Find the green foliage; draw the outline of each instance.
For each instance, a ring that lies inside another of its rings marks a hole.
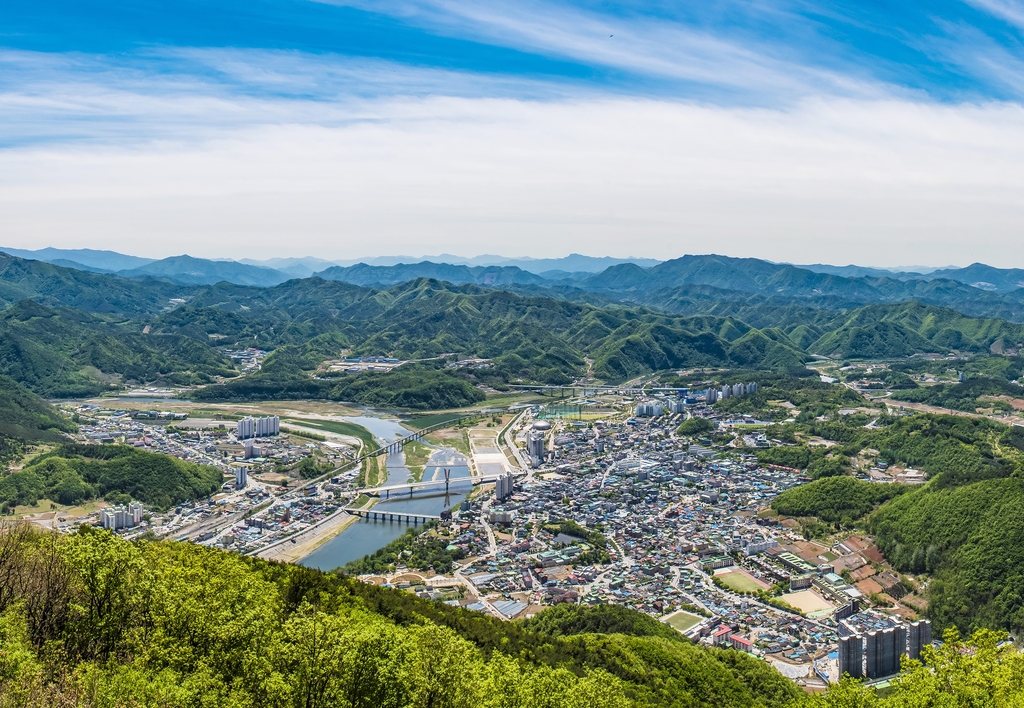
[[[676,641],[685,642],[683,636],[668,625],[645,614],[618,605],[597,605],[590,607],[562,604],[547,609],[530,619],[521,623],[524,629],[538,634],[556,637],[595,633],[658,637]]]
[[[943,415],[919,414],[889,419],[883,415],[876,419],[876,427],[868,428],[849,418],[837,416],[827,421],[816,421],[795,425],[796,430],[842,444],[827,450],[821,447],[804,445],[775,447],[756,451],[761,462],[815,471],[818,475],[840,472],[848,463],[841,458],[855,455],[868,448],[878,450],[880,459],[892,464],[901,464],[921,469],[937,479],[937,485],[957,485],[976,480],[1009,476],[1021,468],[1021,462],[998,453],[995,445],[1008,431],[1008,427],[988,419]],[[836,461],[828,462],[830,454]]]
[[[33,505],[43,497],[68,506],[103,496],[116,503],[112,494],[126,495],[159,509],[165,509],[185,501],[208,497],[220,488],[222,473],[215,468],[199,465],[161,454],[151,453],[120,445],[88,445],[66,444],[29,462],[22,470],[0,478],[0,502],[6,509],[21,504]]]
[[[849,477],[829,477],[786,490],[772,501],[772,509],[781,515],[795,517],[815,517],[822,521],[849,525],[881,504],[905,492],[907,488],[901,485],[869,483]]]
[[[686,420],[677,428],[677,434],[685,436],[697,436],[715,429],[714,423],[706,418],[694,417]]]
[[[6,374],[39,394],[56,397],[94,395],[110,389],[115,381],[144,383],[157,382],[179,385],[209,383],[217,375],[233,377],[236,373],[229,361],[206,343],[181,335],[149,336],[141,334],[141,325],[112,323],[100,317],[73,310],[52,310],[30,301],[16,304],[0,314],[0,374]]]
[[[892,419],[879,419],[882,427],[874,429],[857,428],[840,419],[806,426],[809,431],[844,443],[846,453],[873,446],[883,459],[924,469],[931,477],[929,484],[906,491],[904,487],[864,483],[848,477],[827,478],[783,492],[773,501],[772,508],[783,515],[817,518],[826,523],[849,525],[881,506],[869,517],[868,526],[888,560],[900,571],[933,573],[929,591],[929,614],[938,626],[1009,628],[1016,632],[1024,628],[1024,602],[1018,588],[1024,587],[1024,557],[1017,530],[1024,527],[1024,492],[1020,448],[1024,438],[1019,431],[985,419],[950,416],[916,415]],[[804,534],[817,535],[821,529],[808,525]],[[796,451],[802,447],[771,449]]]
[[[406,366],[387,373],[365,373],[329,379],[313,379],[300,369],[281,364],[287,353],[280,350],[267,359],[273,365],[254,375],[222,385],[208,386],[194,393],[193,398],[204,401],[239,400],[323,399],[350,402],[379,407],[427,410],[463,407],[484,400],[485,394],[469,382],[447,372],[419,366]]]
[[[904,660],[902,671],[886,691],[877,691],[849,678],[829,687],[826,693],[806,697],[804,704],[809,708],[901,708],[999,706],[1015,706],[1024,701],[1024,656],[1016,646],[1006,641],[1005,634],[980,629],[965,642],[956,631],[946,631],[941,648],[927,648],[924,653],[925,666],[919,661]]]
[[[1024,388],[1000,379],[981,377],[955,384],[939,384],[908,391],[901,391],[897,396],[899,400],[922,403],[947,409],[973,412],[984,403],[978,400],[983,396],[1007,396],[1015,398],[1024,397]]]
[[[42,442],[58,442],[65,438],[63,433],[73,432],[78,428],[49,404],[38,396],[8,377],[0,375],[0,465],[19,458],[28,452],[31,443]]]
[[[904,571],[935,573],[929,591],[929,614],[939,626],[1009,628],[1016,632],[1024,628],[1024,605],[1019,590],[1024,584],[1024,550],[1019,542],[1019,530],[1024,522],[1024,481],[1014,478],[985,480],[956,487],[941,488],[931,485],[917,489],[882,507],[871,517],[870,526],[880,547],[894,566]]]
[[[346,572],[356,575],[390,572],[400,563],[414,569],[433,570],[440,574],[451,573],[454,562],[464,557],[462,550],[447,551],[450,541],[433,533],[437,526],[435,522],[428,522],[422,526],[410,528],[401,536],[385,546],[362,558],[350,562],[343,568]]]
[[[643,706],[738,708],[787,705],[800,697],[800,690],[765,663],[734,651],[703,649],[674,636],[581,633],[543,634],[521,625],[418,598],[410,594],[304,568],[264,562],[193,545],[145,542],[132,544],[104,532],[88,531],[71,536],[43,535],[20,526],[0,535],[0,705],[30,708],[57,705],[103,708],[130,704],[180,708],[206,706],[281,708],[407,708],[411,706],[465,708],[636,708]],[[603,624],[642,631],[650,621],[598,610],[596,621],[582,612],[573,622],[588,630]]]

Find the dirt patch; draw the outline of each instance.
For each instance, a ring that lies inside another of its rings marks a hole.
[[[803,590],[796,592],[784,594],[779,599],[807,614],[831,609],[836,606],[823,598],[812,590]]]

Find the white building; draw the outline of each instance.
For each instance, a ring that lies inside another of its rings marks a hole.
[[[280,424],[278,416],[274,416],[258,418],[254,418],[250,416],[238,421],[236,433],[237,438],[241,440],[257,437],[269,437],[278,435],[280,431]]]

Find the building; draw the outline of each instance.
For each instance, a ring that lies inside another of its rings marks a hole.
[[[791,592],[807,589],[811,587],[814,576],[809,574],[799,576],[795,575],[790,577],[790,588]]]
[[[531,432],[528,437],[527,444],[527,451],[530,458],[532,467],[537,468],[543,462],[545,455],[545,440],[543,432]]]
[[[748,653],[752,653],[753,647],[752,641],[736,634],[729,635],[729,641],[732,648],[741,651]]]
[[[637,417],[643,417],[648,418],[661,416],[664,412],[664,407],[662,403],[654,401],[647,401],[637,405],[636,412]]]
[[[838,656],[839,662],[839,676],[846,674],[853,678],[862,678],[864,674],[864,655],[863,638],[858,635],[847,637],[840,637],[839,642]]]
[[[262,456],[262,451],[260,447],[255,445],[253,439],[247,439],[243,441],[243,446],[244,450],[243,459],[250,459],[257,458]]]
[[[744,552],[746,556],[752,556],[772,548],[778,547],[779,545],[778,541],[772,539],[768,540],[760,540],[747,544]]]
[[[865,676],[869,678],[876,678],[882,675],[879,670],[878,664],[879,650],[879,642],[881,634],[879,631],[871,631],[866,635],[864,644],[865,652]]]
[[[238,466],[235,470],[235,483],[236,489],[244,489],[247,485],[247,469],[243,466]]]
[[[236,431],[237,438],[241,440],[257,437],[269,437],[278,435],[280,431],[280,424],[278,416],[274,416],[259,418],[254,418],[250,416],[238,421]]]
[[[911,659],[918,660],[922,660],[922,650],[931,644],[931,624],[929,620],[921,620],[910,624],[908,635],[908,655]]]
[[[898,644],[900,639],[906,642],[906,630],[901,627],[890,627],[880,631],[875,630],[868,633],[865,649],[866,667],[866,677],[872,679],[880,678],[896,674],[900,669],[900,656],[905,653],[905,643],[902,647]]]
[[[141,523],[143,519],[144,509],[140,503],[136,502],[132,502],[126,507],[121,505],[100,510],[100,523],[103,528],[114,530],[133,527]]]
[[[495,483],[495,495],[498,501],[504,501],[512,495],[513,491],[513,478],[510,472],[499,477]]]
[[[684,399],[672,399],[667,404],[668,411],[672,414],[680,414],[685,412],[686,406]]]
[[[708,405],[713,404],[718,401],[718,391],[714,389],[708,389],[705,395],[705,400]]]

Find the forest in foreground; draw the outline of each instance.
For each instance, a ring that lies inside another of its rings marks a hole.
[[[925,654],[929,667],[910,661],[885,697],[846,679],[823,695],[809,696],[761,660],[736,651],[699,647],[652,617],[614,606],[554,608],[527,622],[502,622],[489,616],[418,598],[408,593],[302,567],[267,562],[188,544],[124,540],[94,529],[63,537],[18,526],[0,531],[0,708],[186,708],[209,706],[240,708],[579,708],[667,706],[857,708],[1017,705],[1024,697],[1024,659],[1002,634],[983,629],[966,641],[950,629],[943,647]]]

